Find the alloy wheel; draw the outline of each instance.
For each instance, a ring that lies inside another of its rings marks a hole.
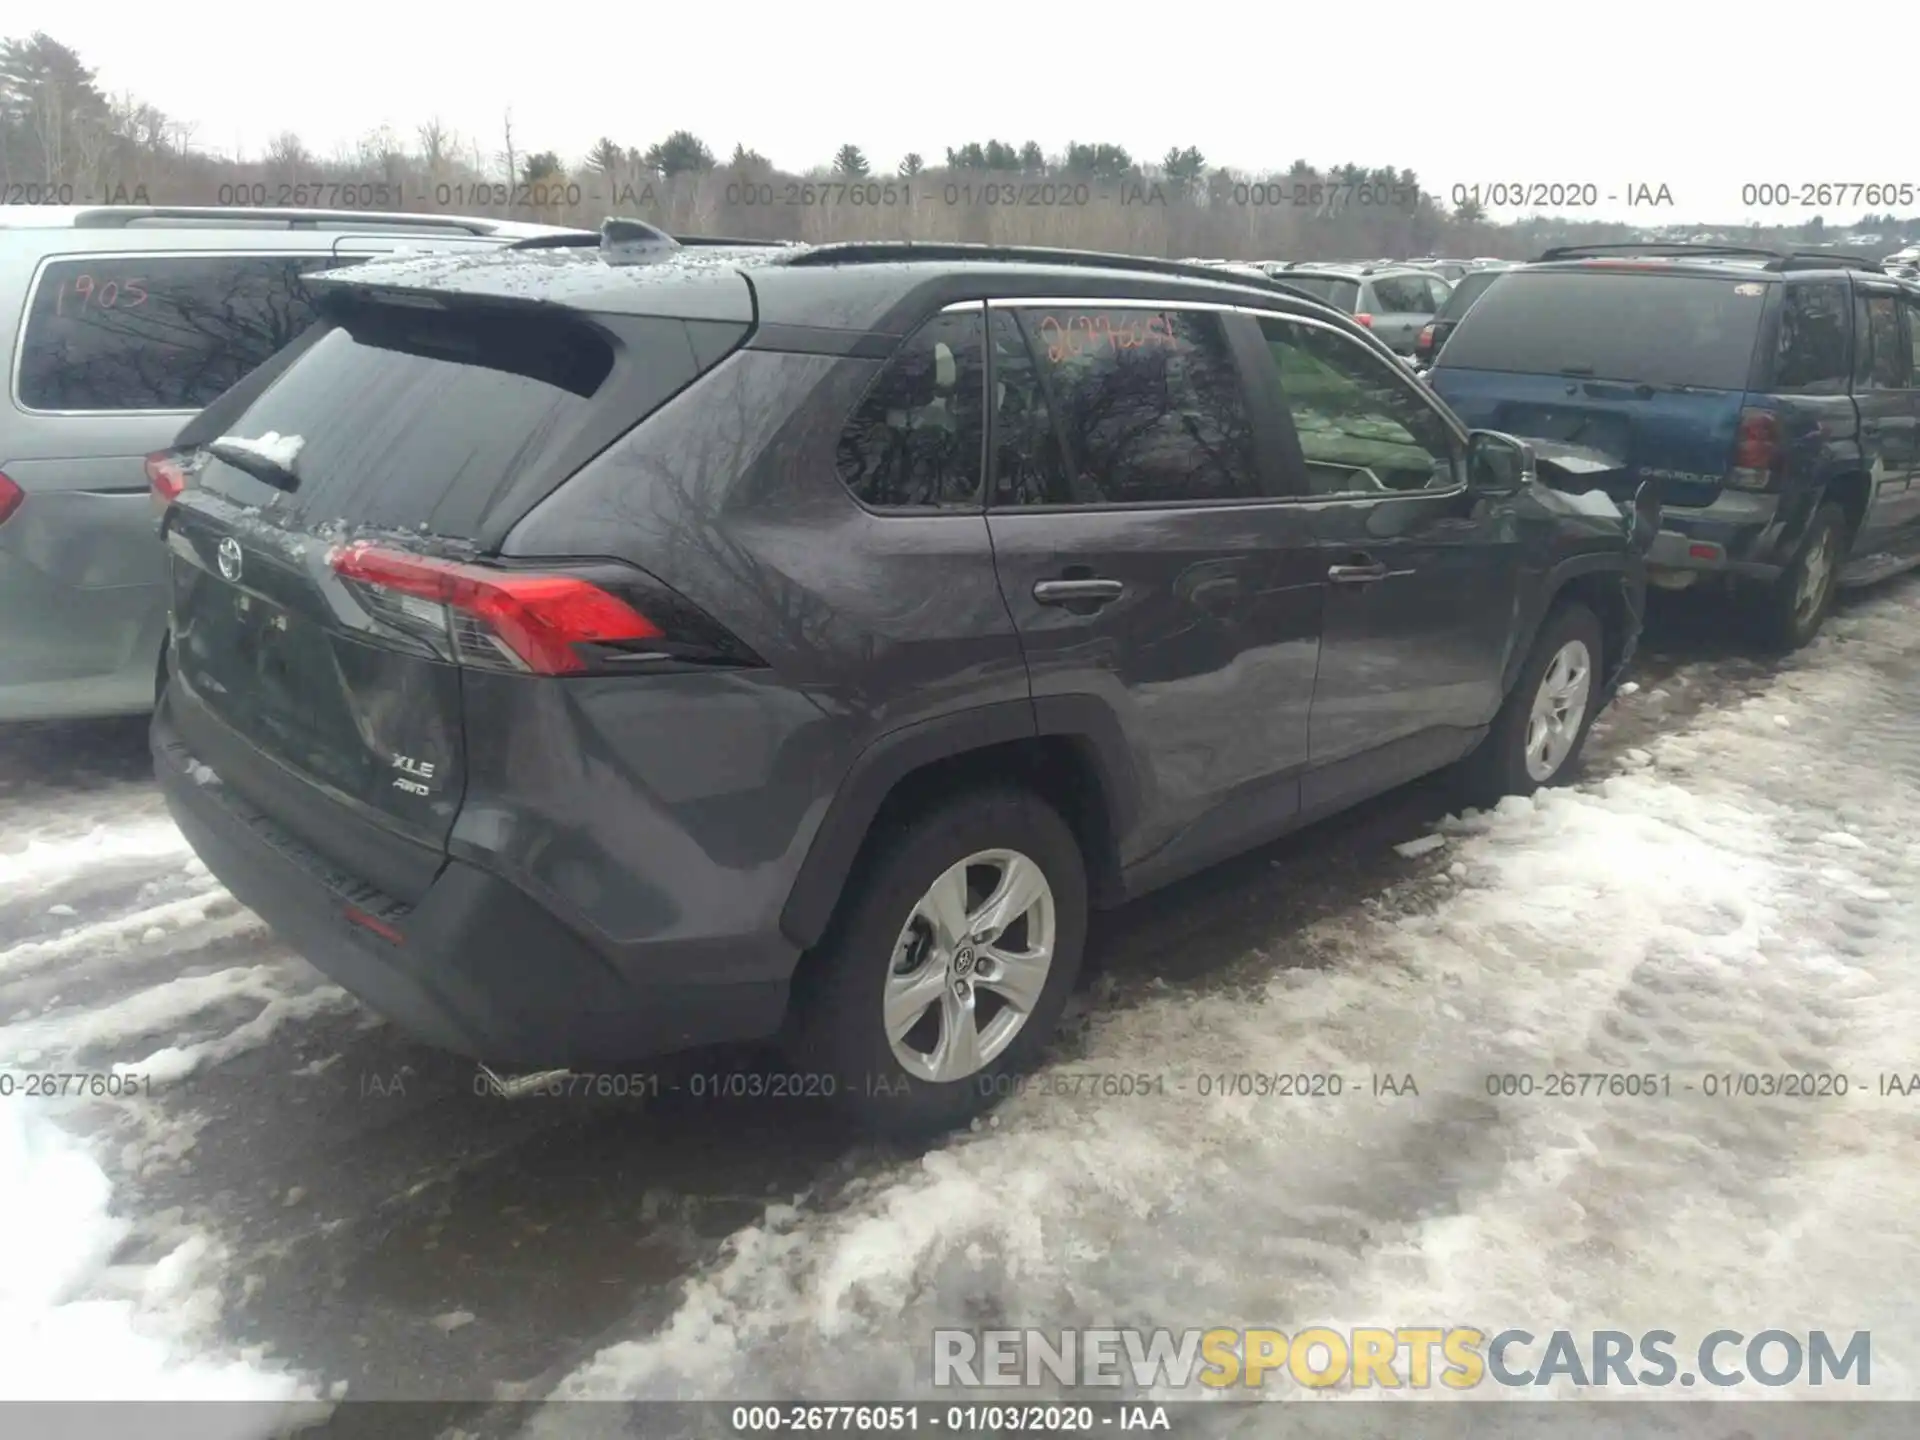
[[[1575,638],[1562,645],[1546,668],[1534,700],[1527,725],[1524,754],[1529,777],[1538,784],[1553,779],[1573,750],[1585,719],[1592,682],[1592,659],[1586,643]]]
[[[949,867],[920,898],[897,939],[886,979],[883,1013],[887,1036],[894,1057],[909,1074],[937,1084],[963,1081],[994,1061],[1017,1037],[1044,992],[1054,957],[1057,917],[1053,891],[1039,864],[1015,850],[997,849],[975,853]]]

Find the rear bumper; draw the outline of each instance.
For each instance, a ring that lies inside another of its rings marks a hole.
[[[430,1044],[489,1063],[524,1068],[601,1068],[709,1044],[762,1038],[776,1032],[786,1012],[787,980],[718,978],[703,947],[665,943],[611,957],[512,884],[468,862],[450,858],[414,906],[394,900],[360,877],[344,874],[245,801],[188,751],[170,720],[170,702],[164,700],[151,728],[156,770],[170,812],[201,860],[229,889],[322,972],[394,1023]],[[347,917],[352,909],[401,936],[397,944]]]
[[[1660,530],[1648,555],[1649,570],[1654,573],[1733,574],[1765,579],[1778,577],[1790,552],[1788,516],[1778,495],[1728,491],[1707,506],[1695,507],[1664,506]]]

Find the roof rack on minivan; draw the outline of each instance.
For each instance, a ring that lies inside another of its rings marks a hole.
[[[797,266],[925,261],[994,261],[1118,270],[1224,282],[1218,268],[1153,257],[1032,246],[976,244],[938,241],[855,241],[819,245],[802,250],[785,264]],[[1322,303],[1317,298],[1272,277],[1245,271],[1232,271],[1225,282]]]
[[[282,222],[290,229],[330,227],[367,228],[412,228],[450,230],[477,235],[496,234],[503,222],[465,217],[341,210],[260,207],[108,206],[79,208],[72,215],[74,228],[121,228],[155,222],[239,223]]]
[[[1867,257],[1820,251],[1789,251],[1757,246],[1679,242],[1615,242],[1609,243],[1556,247],[1543,251],[1535,263],[1577,259],[1641,256],[1652,258],[1748,259],[1763,262],[1763,268],[1776,271],[1807,269],[1852,269],[1881,270],[1881,263]]]

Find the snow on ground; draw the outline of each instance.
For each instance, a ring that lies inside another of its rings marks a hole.
[[[1879,1076],[1920,1070],[1910,1037],[1920,1019],[1920,839],[1910,821],[1920,803],[1920,591],[1907,587],[1842,616],[1758,698],[1656,740],[1602,779],[1451,821],[1431,866],[1444,898],[1426,912],[1351,915],[1250,961],[1242,991],[1166,997],[1091,1017],[1083,1052],[1058,1070],[1153,1075],[1168,1093],[1129,1098],[1026,1094],[972,1134],[835,1196],[791,1196],[731,1239],[722,1258],[689,1283],[668,1323],[602,1350],[556,1386],[559,1398],[927,1396],[934,1327],[1121,1325],[1151,1327],[1470,1324],[1484,1328],[1674,1330],[1685,1348],[1715,1329],[1875,1332],[1872,1398],[1920,1396],[1913,1343],[1920,1335],[1919,1100],[1879,1095]],[[1846,1075],[1846,1098],[1709,1097],[1707,1074],[1809,1072]],[[1339,1074],[1341,1098],[1200,1097],[1202,1075]],[[1670,1094],[1546,1097],[1549,1071],[1669,1075]],[[1534,1095],[1489,1094],[1488,1076],[1535,1076]],[[1419,1095],[1375,1096],[1372,1076],[1414,1077]]]
[[[0,1400],[210,1400],[255,1402],[249,1406],[205,1416],[207,1435],[269,1434],[289,1420],[313,1411],[312,1396],[292,1377],[261,1366],[258,1356],[214,1357],[199,1353],[195,1339],[218,1319],[218,1301],[208,1284],[222,1257],[206,1236],[188,1235],[147,1264],[113,1263],[132,1226],[112,1212],[109,1181],[98,1163],[44,1113],[41,1105],[16,1096],[0,1106]]]
[[[107,781],[65,796],[30,781],[0,790],[0,974],[9,1001],[0,1032],[0,1400],[124,1399],[245,1401],[205,1413],[202,1433],[214,1437],[273,1434],[316,1411],[313,1389],[275,1360],[220,1343],[224,1247],[176,1217],[124,1214],[99,1156],[115,1155],[137,1171],[144,1155],[190,1152],[192,1123],[163,1117],[149,1098],[156,1088],[267,1039],[280,1025],[343,1003],[342,993],[273,958],[238,966],[218,964],[219,946],[262,929],[209,878],[144,781]],[[116,1076],[124,1093],[42,1095],[45,1076]],[[91,914],[105,896],[108,914]]]

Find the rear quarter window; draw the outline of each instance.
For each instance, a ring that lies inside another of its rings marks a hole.
[[[1469,309],[1449,339],[1440,363],[1445,367],[1731,390],[1747,388],[1770,285],[1735,275],[1726,278],[1641,272],[1555,271],[1510,272]]]
[[[189,411],[201,409],[314,323],[318,315],[300,277],[339,263],[329,256],[243,255],[100,255],[52,260],[41,267],[28,309],[16,377],[16,397],[29,410],[88,412]]]
[[[1773,381],[1776,388],[1807,393],[1844,394],[1850,378],[1852,347],[1850,331],[1851,289],[1845,282],[1788,283],[1783,299]]]
[[[1355,313],[1360,288],[1356,281],[1330,276],[1304,276],[1286,272],[1278,277],[1283,283],[1347,314]]]

